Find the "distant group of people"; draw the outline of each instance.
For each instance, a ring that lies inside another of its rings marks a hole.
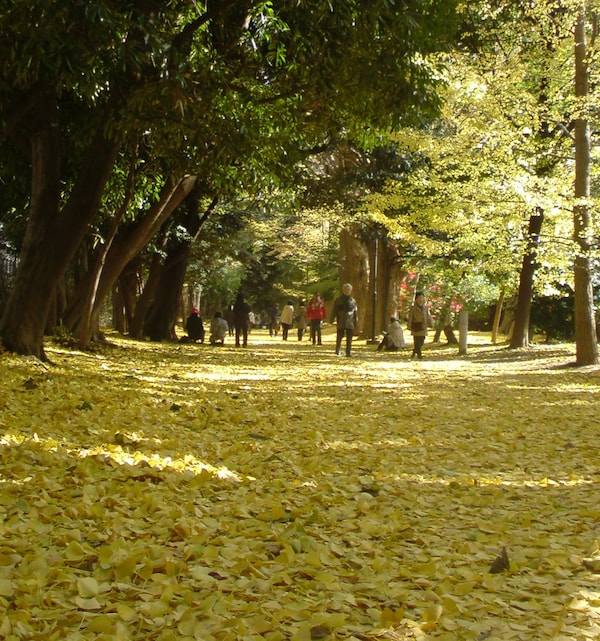
[[[292,300],[288,300],[280,313],[277,304],[272,308],[270,317],[271,321],[269,326],[270,336],[276,336],[281,326],[282,338],[286,342],[289,337],[289,332],[296,323],[298,341],[302,341],[308,328],[310,340],[313,344],[322,345],[322,324],[326,316],[325,304],[319,293],[314,293],[307,306],[304,301],[300,301],[297,311]]]
[[[276,303],[269,311],[268,316],[269,335],[277,336],[281,327],[282,340],[286,342],[295,321],[298,341],[302,341],[308,327],[310,334],[310,340],[313,345],[322,345],[322,324],[326,317],[325,304],[319,293],[314,293],[307,306],[302,300],[295,311],[293,300],[288,300],[281,311]],[[246,302],[242,293],[238,293],[234,304],[228,308],[228,319],[224,318],[221,312],[217,311],[211,321],[209,341],[210,345],[224,345],[227,334],[235,337],[235,347],[247,347],[249,334],[253,323],[251,318],[252,310],[250,305]],[[352,340],[358,326],[358,306],[352,295],[352,285],[346,282],[342,287],[342,292],[335,300],[332,307],[330,321],[336,324],[335,354],[341,356],[342,344],[345,338],[345,356],[352,356]],[[422,359],[422,349],[427,333],[427,329],[433,325],[431,315],[425,301],[424,292],[416,292],[414,302],[409,311],[407,327],[413,337],[413,349],[410,357]],[[398,319],[393,316],[376,351],[396,351],[405,347],[405,342],[402,328]],[[185,325],[187,335],[181,341],[205,343],[205,330],[198,308],[193,307]]]

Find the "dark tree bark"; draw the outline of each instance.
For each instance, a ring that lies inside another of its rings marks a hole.
[[[193,188],[196,182],[196,176],[186,176],[173,184],[164,187],[158,202],[149,209],[145,216],[128,228],[123,228],[113,241],[106,256],[100,277],[96,289],[90,281],[95,277],[92,273],[88,274],[85,286],[81,288],[69,307],[63,320],[65,327],[74,333],[79,333],[81,323],[86,321],[84,313],[89,303],[89,296],[93,294],[93,313],[97,312],[117,281],[125,266],[138,255],[141,250],[147,245],[160,227],[187,196]]]
[[[593,237],[593,229],[588,202],[590,195],[590,176],[591,154],[590,130],[586,110],[589,91],[589,73],[587,55],[585,2],[581,2],[575,29],[575,93],[579,101],[578,116],[575,122],[575,193],[576,203],[574,209],[574,238],[579,250],[575,260],[574,274],[575,308],[576,365],[593,365],[598,363],[598,352],[594,313],[592,278],[592,267],[590,253]]]
[[[359,310],[359,334],[373,339],[387,326],[391,316],[396,316],[398,311],[400,286],[406,274],[398,247],[384,238],[380,238],[376,241],[364,238],[359,229],[342,230],[340,237],[340,283],[349,282],[353,285],[353,296],[357,302]],[[375,269],[375,258],[378,262]],[[374,330],[376,336],[371,336]]]
[[[398,317],[400,286],[406,275],[403,259],[397,244],[384,237],[380,242],[379,263],[377,278],[378,303],[376,307],[375,327],[377,336],[389,326],[389,320],[392,316]]]
[[[365,322],[367,311],[372,304],[369,294],[369,284],[371,269],[368,244],[360,235],[349,230],[343,229],[340,234],[339,258],[340,280],[340,292],[342,284],[348,282],[353,286],[352,294],[357,303],[359,324],[357,333],[362,335],[370,332],[369,326]]]
[[[176,340],[175,326],[180,310],[182,293],[192,245],[205,222],[216,206],[216,197],[203,214],[199,215],[200,190],[196,187],[181,206],[180,215],[176,217],[177,223],[186,229],[188,235],[184,238],[178,236],[172,239],[167,251],[167,256],[161,268],[151,312],[146,319],[144,333],[154,340]]]
[[[539,238],[544,216],[543,211],[539,208],[530,218],[527,235],[528,242],[521,269],[517,302],[513,331],[509,345],[511,349],[529,347],[529,334],[530,316],[534,279],[537,262],[537,251],[539,244]]]
[[[491,341],[495,345],[497,341],[497,337],[500,325],[500,322],[504,305],[505,292],[505,288],[503,287],[500,292],[499,299],[497,302],[494,313],[494,317],[492,327]]]
[[[160,277],[163,259],[159,253],[155,253],[152,258],[146,281],[141,294],[136,303],[131,327],[130,328],[130,336],[137,339],[141,339],[144,334],[144,323],[153,300],[155,299]],[[161,247],[166,250],[166,234]]]
[[[175,327],[179,310],[183,286],[191,249],[190,244],[179,244],[170,250],[165,261],[162,266],[153,304],[145,324],[144,333],[156,341],[161,340],[172,341],[176,339]]]
[[[115,161],[119,144],[104,137],[104,121],[98,128],[98,132],[86,154],[84,163],[69,199],[60,213],[58,207],[61,189],[60,178],[60,141],[57,97],[50,90],[37,104],[28,122],[27,137],[30,141],[32,169],[32,194],[27,227],[14,284],[0,323],[0,332],[5,347],[10,351],[45,358],[43,347],[44,331],[57,286],[85,235],[88,226],[97,213],[104,187]]]
[[[92,266],[84,283],[85,296],[79,326],[79,349],[86,349],[98,324],[98,311],[94,306],[98,286],[107,255],[118,230],[119,225],[125,214],[133,197],[135,173],[137,155],[137,145],[131,156],[129,168],[125,198],[119,209],[111,220],[104,243],[100,244],[92,262]]]
[[[139,274],[141,266],[141,262],[138,256],[125,267],[118,280],[119,288],[121,292],[125,317],[125,333],[130,332],[133,320],[139,288]]]

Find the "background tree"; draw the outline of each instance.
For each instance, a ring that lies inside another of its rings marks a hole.
[[[577,352],[576,357],[578,365],[590,365],[598,363],[597,337],[595,323],[592,276],[592,262],[591,253],[594,229],[591,216],[590,198],[590,180],[591,148],[589,115],[589,63],[586,32],[588,28],[586,3],[582,1],[578,7],[575,28],[575,95],[577,100],[575,108],[575,172],[574,237],[578,250],[575,260],[575,331]],[[592,38],[595,39],[598,15],[594,21]]]
[[[176,183],[186,174],[203,174],[203,161],[226,168],[242,143],[253,140],[243,115],[255,109],[275,122],[271,156],[282,158],[302,141],[316,141],[345,131],[368,132],[370,127],[395,127],[400,118],[423,113],[436,104],[433,70],[422,64],[422,55],[443,45],[454,15],[454,3],[437,0],[424,5],[414,0],[399,7],[389,3],[331,2],[283,2],[275,8],[268,3],[225,1],[200,9],[196,3],[116,2],[76,3],[16,0],[0,12],[3,60],[0,102],[4,143],[0,153],[10,156],[22,152],[31,164],[31,197],[17,276],[0,323],[0,333],[7,349],[43,356],[43,332],[54,292],[99,211],[107,183],[126,139],[152,138],[156,150],[167,140],[182,142],[180,155],[170,153],[162,184]],[[237,135],[220,138],[219,118],[239,119]]]

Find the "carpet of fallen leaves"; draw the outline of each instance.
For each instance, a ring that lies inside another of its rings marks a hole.
[[[512,352],[480,342],[460,358],[453,349],[429,347],[422,362],[409,361],[408,353],[376,354],[372,345],[357,344],[354,359],[334,356],[330,336],[322,348],[252,333],[249,349],[139,343],[113,337],[114,346],[95,353],[74,352],[51,343],[46,350],[52,364],[2,353],[0,363],[0,639],[194,641],[355,639],[430,640],[580,640],[600,638],[600,376],[597,368],[575,369],[573,346],[557,345]]]

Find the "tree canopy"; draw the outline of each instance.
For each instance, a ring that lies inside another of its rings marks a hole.
[[[14,350],[41,354],[42,329],[50,309],[51,298],[91,225],[98,224],[111,176],[123,159],[122,177],[135,149],[134,172],[151,178],[159,190],[186,174],[199,176],[211,197],[234,193],[237,189],[280,179],[295,161],[310,149],[351,132],[368,141],[379,128],[390,129],[432,113],[438,105],[435,68],[428,62],[427,54],[447,45],[454,14],[452,2],[363,3],[355,2],[283,2],[275,6],[268,2],[164,3],[143,1],[122,3],[10,2],[0,13],[4,65],[0,100],[4,137],[0,153],[20,159],[3,166],[14,168],[17,161],[23,173],[31,163],[30,196],[22,192],[20,207],[29,202],[18,274],[0,326],[5,344]],[[23,291],[34,278],[41,286],[36,307],[44,322],[35,322]],[[173,202],[165,211],[174,210],[193,186],[189,182],[164,197]],[[59,258],[49,256],[42,240],[50,230],[59,237]],[[8,213],[23,217],[23,211],[7,206]],[[131,182],[136,192],[148,182]]]
[[[500,2],[495,8],[484,2],[304,2],[152,2],[17,2],[0,4],[1,50],[6,63],[0,73],[2,232],[6,247],[19,254],[19,266],[2,309],[0,333],[8,349],[43,356],[43,331],[58,323],[79,332],[83,345],[108,292],[128,269],[158,287],[160,270],[191,259],[195,242],[204,262],[197,275],[211,278],[210,264],[223,266],[238,284],[261,288],[260,299],[308,288],[322,277],[330,284],[334,244],[323,253],[310,238],[325,224],[362,234],[365,248],[377,235],[385,238],[388,265],[401,266],[394,279],[416,268],[428,281],[459,293],[464,302],[490,303],[500,289],[516,287],[519,260],[529,250],[528,218],[543,211],[544,224],[535,256],[540,294],[571,283],[570,252],[579,249],[572,228],[573,125],[582,107],[573,90],[573,2],[543,3]],[[238,238],[226,248],[209,238],[221,224],[208,222],[225,214],[238,218]],[[589,40],[586,61],[591,86],[595,86],[595,3],[583,28]],[[595,260],[597,230],[592,214],[587,253]],[[256,275],[266,276],[261,261],[277,263],[262,285]],[[588,98],[585,114],[595,123],[597,104]],[[261,209],[235,203],[270,203]],[[593,182],[588,203],[596,202]],[[173,323],[172,309],[163,322]]]

